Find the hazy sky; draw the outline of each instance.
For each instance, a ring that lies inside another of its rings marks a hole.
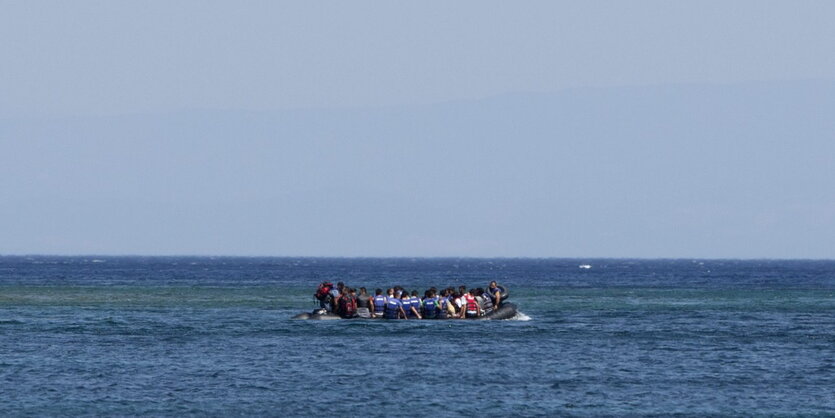
[[[193,254],[351,256],[752,257],[835,258],[835,156],[832,116],[835,112],[835,1],[576,1],[572,2],[218,1],[0,1],[0,254]]]
[[[360,1],[4,1],[0,2],[0,112],[7,115],[151,112],[197,108],[228,109],[257,109],[408,104],[483,97],[516,91],[555,91],[571,87],[706,82],[832,78],[835,73],[835,1],[520,1],[440,1],[436,2]]]

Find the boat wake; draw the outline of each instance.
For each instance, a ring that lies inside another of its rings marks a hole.
[[[517,313],[512,317],[508,319],[510,320],[523,321],[529,321],[533,318],[521,312],[517,311]]]

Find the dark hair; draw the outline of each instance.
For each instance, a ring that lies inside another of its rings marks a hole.
[[[411,293],[411,296],[416,297],[418,296],[418,292],[417,290],[413,290]]]
[[[383,289],[378,288],[375,290],[375,294],[377,295],[381,295],[383,291],[381,290]]]

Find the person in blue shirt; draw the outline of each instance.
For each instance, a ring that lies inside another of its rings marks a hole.
[[[375,295],[373,298],[373,303],[372,318],[382,317],[384,316],[388,298],[387,296],[382,294],[383,290],[379,288],[375,290]]]
[[[449,315],[449,310],[451,306],[450,296],[450,292],[448,288],[442,290],[441,294],[438,298],[437,310],[438,310],[436,318],[439,319],[448,319]]]
[[[423,319],[436,319],[438,315],[439,311],[439,299],[435,295],[435,291],[430,289],[426,293],[426,295],[423,301]]]
[[[403,308],[402,300],[394,297],[388,297],[387,300],[385,309],[384,314],[384,319],[393,319],[406,318],[406,314]]]
[[[420,317],[422,314],[422,305],[421,300],[418,296],[417,290],[413,290],[411,293],[410,302],[415,311],[415,315],[410,315],[411,318]]]
[[[498,286],[496,281],[491,281],[488,288],[488,295],[492,300],[494,309],[499,309],[501,302],[502,289]]]
[[[416,306],[412,302],[412,298],[408,292],[404,290],[402,294],[401,301],[403,310],[407,318],[414,318],[421,319],[421,316],[417,309],[420,306]]]

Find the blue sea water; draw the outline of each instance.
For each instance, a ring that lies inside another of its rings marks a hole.
[[[361,259],[144,257],[0,257],[0,415],[266,415],[303,416],[339,413],[374,416],[485,415],[795,415],[835,415],[835,261],[495,259]],[[371,289],[398,284],[421,291],[429,286],[483,286],[492,279],[507,285],[523,316],[509,321],[293,321],[292,315],[315,308],[312,294],[317,283],[325,278]]]

